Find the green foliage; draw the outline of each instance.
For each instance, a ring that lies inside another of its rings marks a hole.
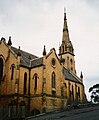
[[[99,84],[94,84],[96,85],[92,85],[94,86],[89,88],[89,92],[91,93],[91,97],[90,95],[91,99],[91,102],[99,103]]]

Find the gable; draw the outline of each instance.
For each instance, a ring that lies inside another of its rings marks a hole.
[[[6,45],[5,41],[0,41],[0,56],[4,56],[2,57],[6,60],[8,56],[8,52],[9,50],[7,44]]]
[[[55,64],[57,63],[56,67],[57,65],[61,65],[58,57],[54,48],[52,48],[49,53],[48,53],[46,57],[47,63],[48,63],[52,64],[52,67],[53,65],[52,61],[53,62],[54,59],[56,63]]]

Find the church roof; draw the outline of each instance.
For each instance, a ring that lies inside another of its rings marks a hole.
[[[24,66],[25,67],[31,67],[30,64],[30,60],[32,60],[38,58],[38,57],[29,53],[22,50],[20,50],[21,56],[21,61],[20,65]],[[17,48],[11,46],[11,48],[15,53],[16,55],[18,51],[18,49]],[[36,63],[36,62],[35,61],[35,63]]]
[[[31,67],[35,67],[43,65],[43,57],[39,58],[37,58],[32,60],[31,63]]]
[[[36,56],[22,50],[20,50],[21,56],[20,55],[21,58],[20,65],[26,67],[27,67],[30,68],[28,67],[32,68],[37,67],[43,65],[43,57],[40,57],[40,58]],[[64,67],[63,68],[63,73],[65,77],[66,80],[72,80],[70,81],[76,82],[82,84],[80,80],[80,78],[78,78],[78,77],[74,75]],[[13,47],[10,48],[15,52],[16,55],[18,51],[18,49],[14,47]]]
[[[83,83],[79,80],[81,79],[79,78],[76,76],[75,76],[71,73],[64,67],[63,68],[63,73],[64,75],[66,80],[68,80],[82,84]]]

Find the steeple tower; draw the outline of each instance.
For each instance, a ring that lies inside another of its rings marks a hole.
[[[75,54],[74,56],[74,51],[72,43],[70,40],[68,27],[66,15],[66,10],[64,7],[64,17],[63,32],[62,41],[61,45],[59,49],[59,54],[60,58],[62,58],[64,62],[63,65],[64,63],[64,67],[65,67],[69,70],[74,73],[76,73],[75,68],[75,63],[74,58]]]

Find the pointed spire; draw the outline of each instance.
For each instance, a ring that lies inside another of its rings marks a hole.
[[[12,44],[11,40],[11,36],[9,36],[8,45],[11,46]]]
[[[44,44],[43,56],[44,55],[46,55],[46,49]]]
[[[19,46],[17,54],[19,56],[21,56],[20,47],[21,46]]]
[[[69,48],[69,46],[68,46],[70,41],[68,28],[66,16],[66,8],[64,8],[64,19],[63,32],[62,40],[61,51],[63,53],[67,52]]]
[[[66,15],[66,8],[64,8],[64,18],[63,29],[62,42],[60,47],[59,48],[59,52],[60,62],[63,63],[63,66],[68,69],[71,70],[72,73],[76,74],[75,64],[74,55],[75,57],[74,52],[74,51],[72,43],[70,40],[68,27]],[[70,63],[71,59],[73,60],[72,64],[71,65],[71,61]],[[68,60],[70,59],[70,61]]]
[[[66,16],[66,8],[64,8],[64,21],[63,32],[66,31],[67,31],[68,34],[68,29]]]
[[[68,27],[67,23],[66,12],[66,8],[64,8],[64,18],[63,31],[62,41],[61,48],[59,48],[59,54],[63,54],[67,52],[69,52],[73,54],[74,54],[74,51],[73,46],[70,40]]]

